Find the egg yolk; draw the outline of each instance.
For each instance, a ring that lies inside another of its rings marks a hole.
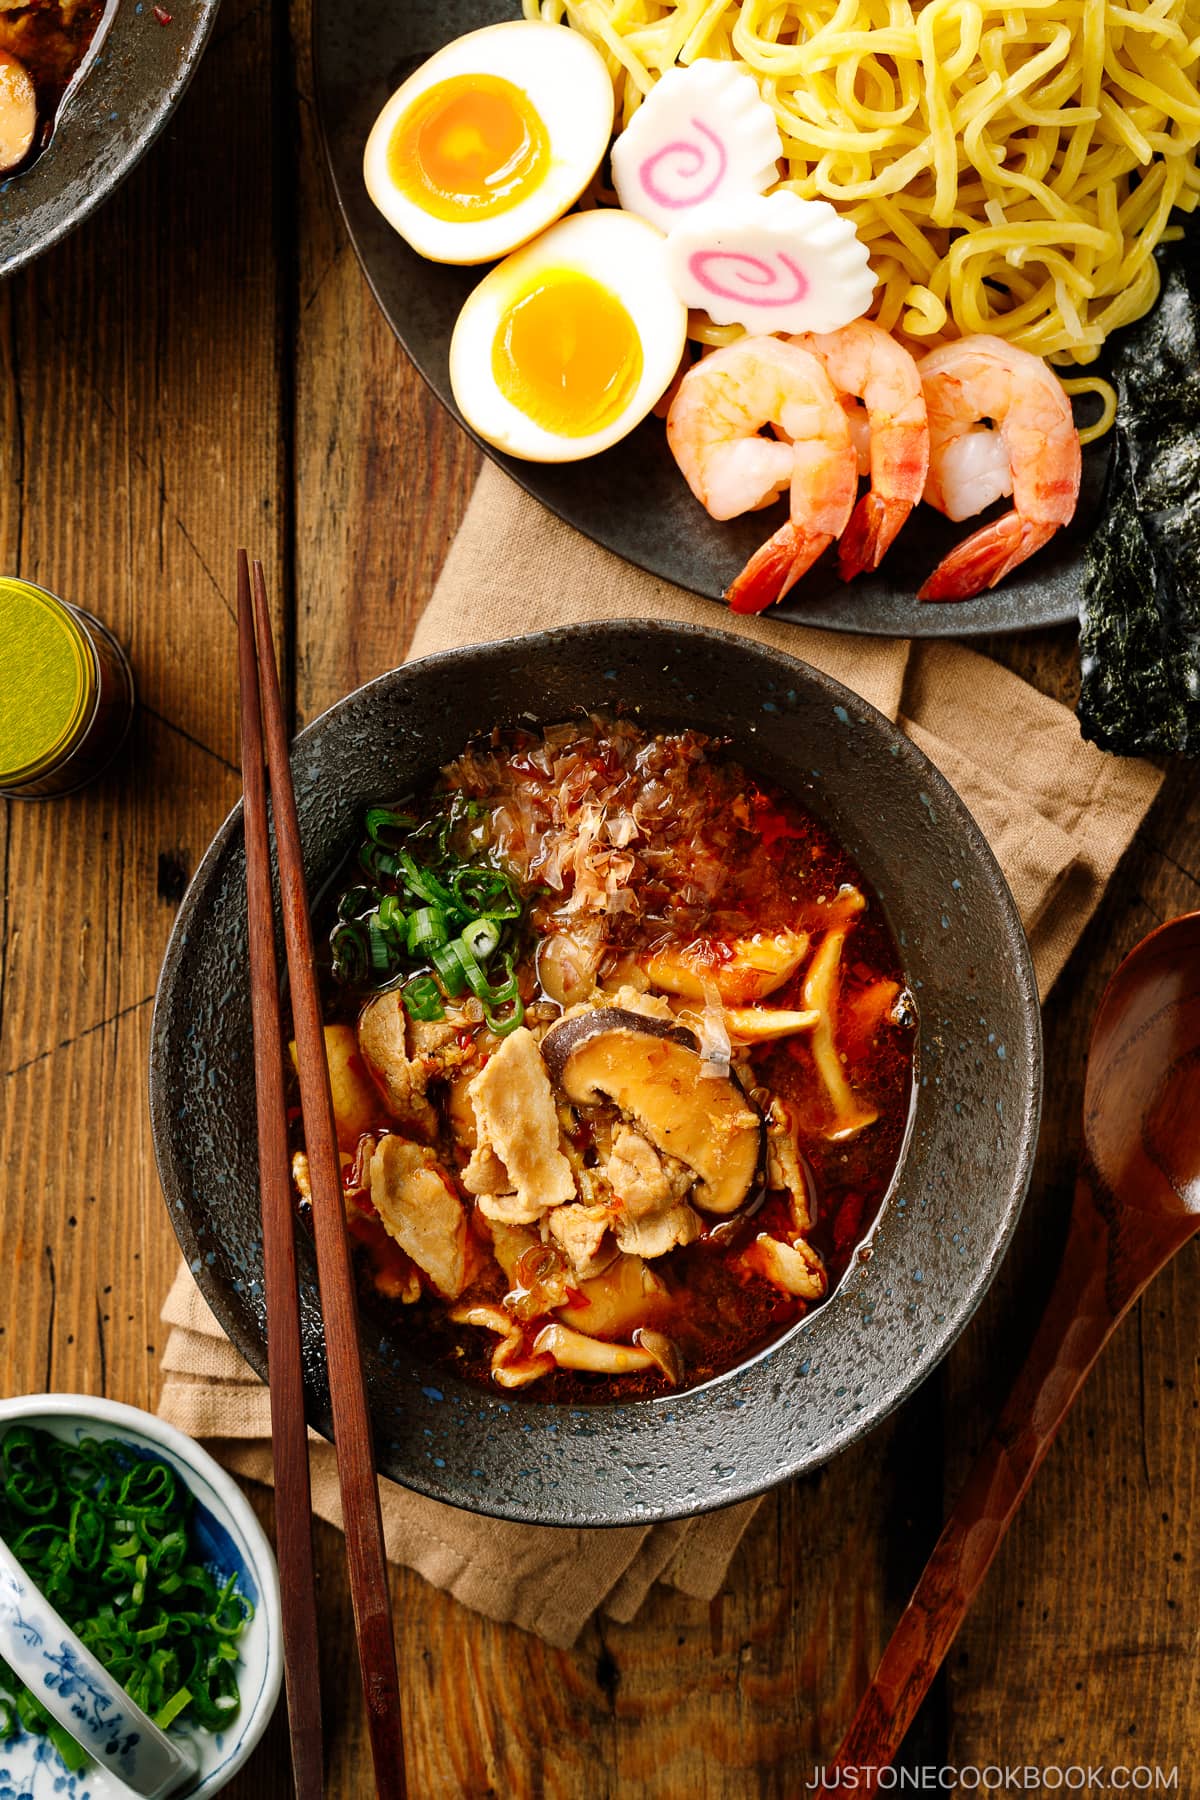
[[[501,77],[475,74],[450,78],[421,93],[396,124],[388,148],[388,169],[398,191],[430,214],[449,221],[470,221],[505,212],[537,187],[547,171],[551,154],[545,126],[521,89]]]
[[[575,270],[547,271],[503,313],[493,347],[492,371],[503,397],[541,428],[560,437],[585,437],[603,429],[619,417],[632,400],[641,378],[643,366],[641,341],[633,320],[616,296],[591,277]]]

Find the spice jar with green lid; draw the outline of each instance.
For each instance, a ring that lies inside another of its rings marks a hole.
[[[112,762],[128,731],[134,708],[134,681],[125,653],[107,628],[90,614],[59,599],[34,584],[14,577],[0,577],[0,795],[11,798],[47,798],[72,792],[98,776]]]

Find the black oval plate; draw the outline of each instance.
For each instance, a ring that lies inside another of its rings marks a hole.
[[[217,15],[219,0],[166,0],[171,22],[165,25],[156,20],[151,0],[119,0],[104,41],[85,60],[78,83],[61,108],[51,143],[26,172],[0,180],[0,277],[9,275],[65,237],[97,207],[129,173],[167,121],[196,68]]]
[[[382,218],[367,195],[360,168],[367,135],[386,98],[421,61],[465,31],[521,14],[514,0],[364,0],[350,8],[334,0],[316,0],[313,31],[318,99],[325,144],[337,197],[361,266],[395,334],[430,387],[468,431],[448,388],[448,347],[457,313],[484,271],[430,263],[416,255]],[[785,506],[725,523],[713,522],[691,495],[670,455],[661,421],[651,418],[611,451],[576,464],[540,465],[509,458],[479,441],[485,452],[554,513],[602,546],[660,577],[717,601],[751,554],[785,517]],[[822,628],[895,636],[940,637],[972,635],[1060,624],[1077,618],[1083,546],[1096,517],[1108,459],[1106,446],[1085,454],[1083,489],[1074,524],[998,589],[960,604],[922,604],[914,598],[921,583],[950,547],[970,531],[922,506],[896,542],[879,573],[845,585],[826,558],[772,615]]]

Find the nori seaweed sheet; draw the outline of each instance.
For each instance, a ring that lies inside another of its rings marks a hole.
[[[1159,251],[1163,292],[1150,314],[1123,333],[1115,373],[1119,420],[1099,526],[1087,548],[1081,608],[1081,691],[1077,714],[1083,737],[1116,752],[1170,751],[1200,756],[1200,248],[1193,233]]]

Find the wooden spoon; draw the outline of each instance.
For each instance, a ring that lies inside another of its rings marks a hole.
[[[1154,1276],[1200,1228],[1200,912],[1170,920],[1143,940],[1120,965],[1103,995],[1091,1038],[1084,1099],[1084,1143],[1067,1243],[1060,1271],[1026,1363],[888,1645],[833,1765],[822,1772],[822,1795],[846,1792],[838,1772],[855,1768],[859,1796],[875,1794],[1046,1452],[1084,1380],[1118,1323]]]

